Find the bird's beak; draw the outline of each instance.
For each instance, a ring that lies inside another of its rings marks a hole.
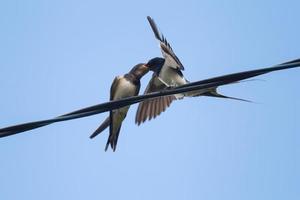
[[[156,65],[152,65],[147,63],[148,64],[145,64],[146,67],[155,74],[158,75],[158,67]]]

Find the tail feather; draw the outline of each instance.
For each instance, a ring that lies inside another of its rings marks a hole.
[[[113,148],[113,152],[115,152],[117,145],[120,132],[121,128],[121,125],[118,130],[114,141],[112,142],[114,143]]]
[[[92,139],[102,132],[103,131],[109,126],[110,122],[110,118],[108,116],[103,122],[93,133],[90,137],[90,139]]]
[[[110,143],[110,135],[109,137],[106,144],[105,149],[106,152],[108,148]]]
[[[109,146],[112,148],[113,152],[115,152],[117,145],[117,143],[118,139],[122,124],[122,120],[123,121],[126,116],[126,115],[121,118],[119,118],[123,116],[119,116],[118,116],[119,114],[118,113],[114,113],[114,111],[110,111],[110,115],[109,117],[110,121],[109,126],[109,135],[105,148],[105,150],[106,152]]]
[[[115,152],[117,145],[119,135],[121,127],[122,126],[120,126],[116,133],[117,134],[110,134],[107,141],[105,148],[105,150],[106,152],[108,148],[110,145],[113,151],[114,152]]]
[[[253,103],[252,101],[240,98],[232,97],[223,95],[219,93],[218,93],[216,88],[212,89],[211,91],[201,94],[204,96],[215,97],[219,98],[223,98],[235,100],[247,102],[249,103]]]

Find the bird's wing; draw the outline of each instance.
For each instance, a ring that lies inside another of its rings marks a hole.
[[[119,115],[113,112],[115,111],[110,111],[110,117],[109,115],[110,120],[110,124],[109,131],[110,131],[108,139],[105,148],[105,150],[106,152],[109,146],[109,144],[114,152],[116,149],[118,139],[122,123],[123,119],[118,116]]]
[[[103,131],[109,126],[110,126],[110,117],[107,117],[102,123],[93,133],[90,137],[91,139],[95,137]],[[120,77],[118,75],[114,80],[111,86],[110,93],[110,100],[113,100],[113,95],[114,95],[113,91],[116,91],[116,89],[118,85]]]
[[[116,92],[118,87],[119,87],[120,79],[122,78],[121,76],[117,76],[117,78],[116,76],[111,86],[110,91],[110,101],[114,100],[114,96]]]
[[[95,137],[107,128],[110,124],[110,117],[107,117],[102,123],[93,133],[90,137],[90,139],[93,139]]]
[[[140,103],[137,110],[135,122],[139,125],[147,120],[152,120],[150,119],[155,118],[163,112],[169,107],[172,101],[177,98],[173,95],[169,95],[171,96],[163,96],[151,99],[146,100]],[[166,86],[158,79],[156,75],[153,75],[147,86],[145,91],[144,94],[160,91],[166,89]]]
[[[156,25],[156,24],[153,19],[149,16],[147,18],[149,23],[156,38],[160,43],[160,47],[163,55],[166,60],[167,63],[168,61],[168,66],[182,70],[184,70],[184,68],[181,62],[174,52],[171,46],[168,42],[166,38],[162,35],[160,35],[160,34]]]
[[[106,144],[105,151],[108,149],[109,143],[114,152],[115,151],[118,137],[122,123],[122,120],[119,120],[117,116],[117,114],[115,114],[114,110],[111,110],[109,113],[109,136]],[[110,93],[110,101],[115,100],[115,95],[118,89],[120,82],[121,77],[119,76],[117,76],[114,80],[111,86]]]

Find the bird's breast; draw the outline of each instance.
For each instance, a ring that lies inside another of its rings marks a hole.
[[[136,94],[137,88],[138,87],[129,80],[123,77],[121,77],[119,81],[119,83],[114,95],[114,100],[121,99],[126,97],[135,96]]]
[[[187,83],[186,79],[182,76],[175,70],[173,68],[167,67],[164,66],[161,70],[159,74],[159,77],[169,86],[178,86],[183,85]]]

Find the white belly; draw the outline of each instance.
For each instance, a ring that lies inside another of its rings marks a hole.
[[[118,85],[118,87],[114,95],[114,100],[121,99],[127,97],[134,96],[136,92],[136,86],[132,84],[132,83],[125,79],[121,77],[120,76],[120,81]]]
[[[119,81],[117,89],[115,92],[114,96],[114,100],[122,99],[123,98],[130,97],[136,95],[136,86],[132,84],[132,83],[121,76],[119,77]],[[121,118],[125,117],[128,111],[129,107],[130,106],[126,106],[116,110],[114,110],[115,114],[121,115],[120,116]]]
[[[182,77],[173,69],[172,68],[163,66],[163,67],[160,72],[159,76],[162,81],[168,86],[174,87],[177,86],[183,85],[187,83],[186,79],[183,77]]]
[[[163,66],[159,75],[159,77],[164,84],[165,84],[169,87],[174,87],[184,85],[188,83],[188,82],[185,78],[180,76],[177,72],[172,69],[173,68]],[[175,94],[176,99],[180,99],[184,97],[185,96],[191,96],[189,97],[196,96],[200,96],[204,93],[205,93],[211,90],[211,88],[207,89],[204,89],[195,91],[187,92],[183,94]]]
[[[174,87],[186,84],[188,83],[186,79],[178,74],[175,70],[169,67],[163,66],[160,72],[159,77],[162,82],[167,86],[170,87]],[[175,94],[174,96],[178,99],[180,99],[184,97],[184,94]]]

